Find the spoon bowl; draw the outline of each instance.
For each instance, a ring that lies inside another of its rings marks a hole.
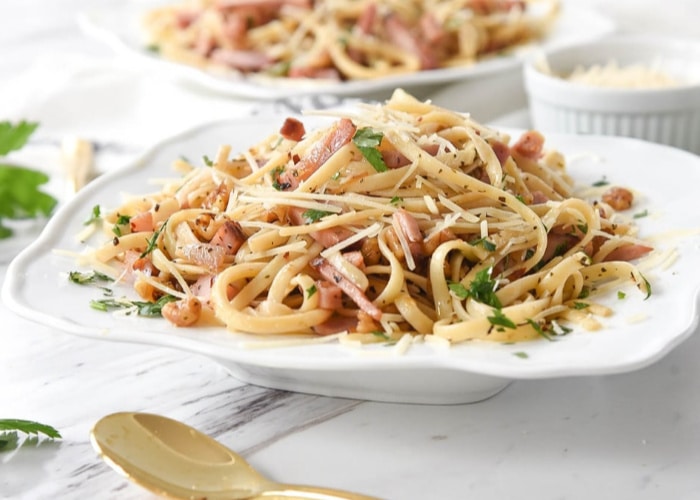
[[[280,484],[264,477],[239,455],[212,438],[181,422],[165,417],[149,413],[121,412],[106,416],[96,423],[91,432],[91,442],[96,450],[106,462],[123,475],[149,490],[163,496],[182,499],[235,500],[262,498],[270,500],[275,498],[329,500],[345,499],[352,500],[372,500],[372,497],[343,491],[319,487]]]

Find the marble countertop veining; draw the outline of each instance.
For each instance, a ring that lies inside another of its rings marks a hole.
[[[264,473],[280,481],[324,485],[397,500],[438,499],[520,500],[663,499],[693,500],[700,497],[700,339],[697,333],[654,365],[631,373],[515,382],[495,397],[477,404],[445,406],[391,404],[322,397],[267,389],[241,383],[210,359],[162,347],[101,342],[72,336],[20,319],[0,303],[0,418],[23,418],[45,422],[59,429],[64,437],[59,441],[29,440],[17,450],[0,454],[0,499],[146,499],[154,496],[116,474],[97,457],[89,442],[89,429],[99,417],[115,411],[138,410],[159,413],[187,422],[237,450]],[[49,92],[52,84],[84,82],[86,95],[100,91],[103,72],[119,65],[109,50],[83,37],[74,22],[75,14],[91,2],[82,0],[8,0],[0,25],[0,117],[24,113],[43,122],[45,138],[80,131],[80,122],[63,106],[81,101],[60,101],[65,94]],[[613,3],[602,0],[568,0],[600,10],[616,20],[621,29],[697,36],[696,0],[626,0]],[[115,128],[98,127],[93,115],[106,110],[99,107],[81,117],[98,139],[125,143],[130,153],[142,146],[136,133],[113,136]],[[153,83],[149,80],[128,88],[153,96]],[[86,77],[84,58],[100,66]],[[0,283],[4,279],[7,265],[0,263]]]

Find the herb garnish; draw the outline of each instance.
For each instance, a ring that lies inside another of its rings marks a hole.
[[[470,289],[471,296],[476,300],[497,308],[503,307],[495,292],[496,285],[496,281],[491,278],[491,274],[492,268],[485,268],[477,273],[475,279],[471,284]]]
[[[513,321],[504,314],[500,308],[494,310],[494,315],[486,318],[492,325],[499,327],[499,331],[502,331],[503,328],[515,329],[516,325]]]
[[[126,229],[129,225],[130,219],[131,217],[127,215],[119,215],[112,229],[112,231],[116,236],[120,237],[124,234],[122,229]]]
[[[546,339],[550,341],[551,341],[555,340],[540,326],[540,324],[533,320],[529,318],[526,321],[539,335]]]
[[[333,214],[333,212],[314,209],[309,209],[303,212],[302,216],[307,223],[313,223],[317,222],[324,217]]]
[[[312,297],[318,290],[317,289],[316,285],[312,285],[306,289],[307,297],[308,298]]]
[[[604,186],[609,185],[609,181],[607,180],[606,176],[603,176],[602,179],[593,183],[592,186],[596,187],[600,187]]]
[[[62,437],[59,431],[51,426],[28,420],[16,419],[0,419],[0,451],[11,448],[16,447],[18,442],[17,432],[21,432],[28,435],[37,435],[42,434],[52,439],[59,439]]]
[[[94,309],[105,312],[116,310],[134,310],[139,316],[152,317],[157,317],[162,316],[162,309],[165,304],[178,300],[178,298],[171,295],[165,295],[155,302],[139,301],[131,300],[124,297],[117,299],[112,298],[106,299],[92,300],[89,305]]]
[[[0,155],[7,155],[9,152],[21,149],[26,143],[30,137],[38,127],[38,123],[32,122],[22,121],[13,126],[9,121],[0,122]]]
[[[87,226],[91,224],[95,224],[99,223],[102,219],[101,213],[101,209],[100,205],[95,205],[92,210],[91,213],[90,217],[82,223],[86,226]]]
[[[140,256],[141,259],[145,257],[156,249],[157,245],[158,239],[162,232],[165,228],[167,224],[168,220],[166,219],[163,223],[153,234],[150,239],[147,240],[147,246]]]
[[[642,211],[634,214],[633,217],[635,219],[643,218],[648,216],[649,214],[647,209],[646,209]]]
[[[207,155],[203,155],[203,157],[202,159],[205,165],[209,167],[211,167],[215,164],[214,163]]]
[[[485,249],[492,252],[496,250],[496,244],[492,242],[485,237],[484,237],[473,240],[468,243],[473,246],[481,246]]]
[[[353,137],[353,142],[358,148],[367,161],[372,165],[377,172],[384,172],[388,170],[388,168],[379,150],[377,149],[383,138],[383,133],[374,130],[368,127],[357,129]]]
[[[69,280],[74,283],[80,285],[93,284],[99,281],[103,281],[108,282],[114,281],[112,278],[102,273],[95,271],[84,272],[74,271],[70,271],[69,274]]]
[[[13,230],[3,225],[3,219],[17,220],[36,217],[40,215],[49,216],[57,204],[57,199],[39,190],[39,186],[48,183],[49,177],[45,173],[35,170],[14,165],[0,164],[0,239],[8,238],[13,235]],[[38,123],[22,121],[14,125],[7,121],[2,121],[0,125],[0,157],[12,152],[21,149],[38,126]]]

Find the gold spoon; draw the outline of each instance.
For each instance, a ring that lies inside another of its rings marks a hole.
[[[153,492],[167,497],[183,499],[231,500],[256,499],[371,500],[375,499],[364,495],[318,487],[280,484],[265,478],[248,464],[244,459],[212,438],[181,422],[150,413],[121,412],[109,415],[98,421],[91,431],[91,441],[96,450],[108,464],[128,478]]]

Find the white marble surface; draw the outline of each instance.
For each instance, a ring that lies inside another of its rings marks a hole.
[[[374,403],[301,395],[243,385],[210,360],[171,350],[80,339],[19,319],[0,305],[0,417],[38,420],[56,426],[64,436],[59,442],[29,441],[16,451],[0,454],[0,498],[29,499],[113,498],[146,499],[151,494],[121,478],[99,460],[89,444],[89,429],[98,418],[113,411],[144,410],[181,419],[242,452],[260,470],[279,480],[344,488],[389,499],[655,499],[700,499],[700,391],[700,339],[697,334],[653,366],[629,374],[518,382],[490,400],[471,405],[427,406]],[[188,113],[170,113],[163,103],[182,94],[171,84],[125,67],[110,51],[81,35],[74,22],[76,12],[90,3],[86,0],[5,0],[0,25],[0,118],[34,118],[43,124],[37,139],[25,159],[44,158],[43,168],[57,175],[61,173],[54,144],[67,134],[77,134],[102,142],[99,169],[108,169],[130,157],[161,136],[189,127],[194,121],[249,112],[256,103],[223,101],[199,93],[186,103],[177,104]],[[622,29],[699,36],[696,0],[619,0],[577,0],[614,16]],[[160,114],[157,123],[151,112],[156,108]],[[4,279],[5,264],[0,267],[0,280]]]

